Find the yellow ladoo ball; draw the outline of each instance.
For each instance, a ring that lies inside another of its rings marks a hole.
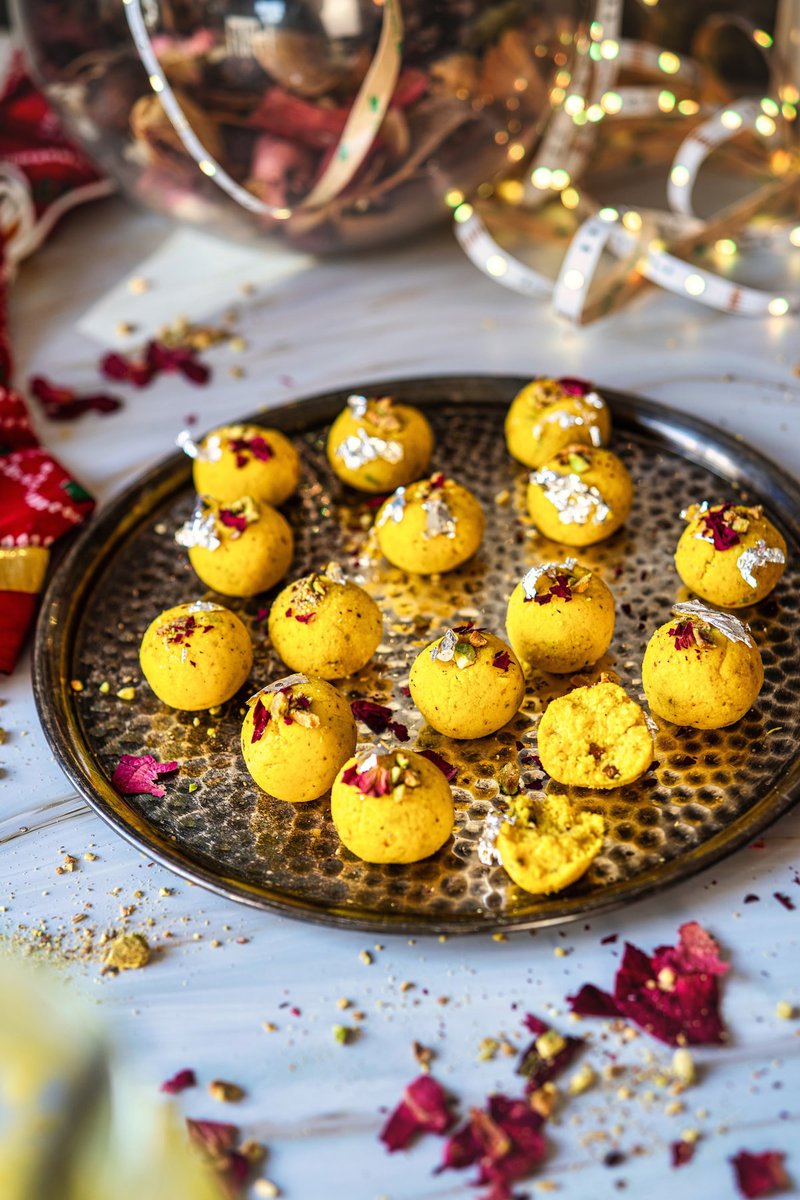
[[[327,679],[343,678],[357,672],[369,662],[380,642],[382,634],[382,617],[379,608],[364,589],[345,578],[337,564],[331,562],[323,571],[296,580],[281,591],[273,603],[269,618],[269,635],[276,652],[291,669]]]
[[[547,895],[563,890],[582,876],[603,848],[605,823],[601,816],[593,813],[576,811],[564,796],[552,794],[537,802],[525,796],[513,801],[505,820],[499,814],[496,819],[501,822],[495,841],[496,852],[505,870],[520,888],[533,895]]]
[[[361,491],[375,493],[391,491],[420,477],[428,468],[433,448],[433,434],[429,423],[420,411],[413,407],[395,402],[391,397],[369,398],[354,394],[331,426],[327,443],[327,456],[333,471],[345,483]]]
[[[140,648],[140,664],[147,682],[161,701],[173,708],[191,711],[207,709],[223,703],[236,693],[246,680],[252,666],[253,652],[249,633],[239,618],[221,605],[204,600],[172,607],[154,619],[145,631]]]
[[[457,739],[479,738],[497,731],[517,714],[525,698],[525,684],[523,670],[515,654],[503,641],[487,631],[466,626],[460,626],[447,632],[424,649],[415,660],[410,672],[409,687],[413,701],[431,727],[446,736]]]
[[[623,462],[609,450],[583,446],[564,449],[531,474],[527,495],[528,511],[540,532],[554,541],[577,547],[592,545],[609,537],[623,525],[631,510],[633,499],[633,485],[631,477]]]
[[[763,513],[762,508],[727,503],[711,505],[691,505],[684,514],[687,524],[679,540],[675,556],[675,566],[684,584],[701,599],[726,608],[736,608],[758,603],[771,593],[784,573],[788,548],[782,535]]]
[[[560,562],[546,562],[530,569],[511,594],[507,610],[506,627],[510,643],[526,670],[536,669],[557,674],[570,674],[583,670],[598,661],[609,647],[615,627],[615,610],[613,595],[597,574],[578,564],[573,557]]]
[[[567,378],[562,379],[542,378],[528,383],[514,398],[505,419],[505,434],[509,454],[532,469],[541,466],[568,445],[605,446],[611,434],[611,417],[606,403],[590,384],[582,380]]]
[[[653,759],[653,740],[644,712],[619,685],[603,681],[590,686],[579,687],[550,703],[541,720],[538,732],[538,753],[544,770],[557,782],[568,785],[604,790],[622,787],[635,781],[647,770]]]
[[[197,445],[188,435],[183,435],[178,444],[194,459],[193,474],[195,488],[197,493],[227,503],[249,495],[257,502],[278,506],[296,491],[300,476],[300,459],[291,441],[278,430],[249,424],[234,424],[210,430]]]
[[[426,858],[438,850],[451,835],[454,822],[454,807],[451,789],[443,773],[424,756],[407,751],[378,754],[369,751],[347,761],[333,784],[331,796],[332,819],[343,845],[357,857],[371,863],[410,863]]]
[[[356,725],[349,704],[339,692],[323,680],[296,674],[277,681],[250,698],[241,733],[241,749],[247,769],[258,786],[275,798],[294,803],[303,803],[317,799],[329,790],[342,765],[354,753],[357,737]]]
[[[291,528],[281,513],[270,505],[257,503],[247,496],[224,504],[202,496],[192,517],[176,534],[176,541],[187,548],[190,562],[197,575],[208,587],[222,595],[248,597],[272,588],[288,571],[294,553],[294,540]]]
[[[728,726],[739,720],[753,705],[763,685],[764,673],[760,654],[748,627],[731,614],[716,612],[695,600],[674,606],[675,618],[661,626],[648,641],[642,665],[642,683],[651,711],[656,715],[676,724],[702,729],[715,729]]]
[[[480,503],[466,488],[438,473],[427,479],[396,490],[379,509],[375,523],[376,534],[381,551],[391,564],[410,573],[425,575],[450,571],[465,563],[477,552],[483,537],[485,519]]]

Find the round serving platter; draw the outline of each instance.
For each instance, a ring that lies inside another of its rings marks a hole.
[[[174,452],[105,508],[78,538],[50,580],[37,630],[33,680],[39,713],[52,750],[77,789],[107,822],[142,851],[185,877],[240,902],[301,919],[382,933],[454,933],[537,927],[588,917],[684,881],[750,841],[794,803],[800,790],[800,487],[773,464],[711,425],[637,397],[604,391],[614,417],[614,446],[633,474],[637,491],[630,521],[614,538],[579,553],[580,561],[601,574],[616,596],[617,626],[610,652],[582,682],[613,671],[632,696],[643,700],[640,666],[645,644],[677,599],[686,597],[671,562],[685,504],[707,498],[762,503],[789,543],[788,570],[772,597],[740,615],[750,623],[764,659],[766,682],[754,709],[728,730],[700,732],[658,722],[654,765],[637,784],[605,793],[571,791],[573,803],[604,814],[607,826],[606,848],[580,882],[552,897],[533,897],[514,886],[500,867],[483,867],[475,851],[486,811],[505,802],[498,781],[505,764],[518,764],[524,790],[559,789],[536,766],[536,723],[548,700],[573,684],[545,675],[531,680],[522,712],[498,734],[475,742],[453,742],[429,729],[406,696],[408,672],[416,653],[447,626],[472,619],[504,636],[505,605],[513,586],[534,562],[565,556],[565,549],[538,537],[524,514],[525,469],[508,457],[503,436],[504,410],[525,379],[477,376],[384,381],[298,401],[249,418],[293,435],[304,462],[301,492],[283,507],[297,537],[291,579],[336,560],[372,594],[384,611],[384,639],[372,664],[338,685],[349,699],[368,698],[390,705],[409,733],[408,748],[432,748],[455,767],[456,834],[436,856],[415,865],[372,866],[357,860],[339,844],[326,799],[295,806],[264,796],[245,771],[238,746],[243,700],[260,686],[289,673],[269,647],[264,616],[272,594],[248,600],[215,597],[198,581],[172,536],[194,507],[190,460]],[[328,469],[324,449],[328,424],[352,392],[389,395],[424,408],[437,434],[433,465],[473,489],[488,514],[484,545],[473,561],[438,580],[406,576],[368,552],[374,504],[343,487]],[[137,646],[152,617],[181,601],[219,598],[243,617],[255,642],[255,665],[245,689],[213,715],[172,711],[158,701],[141,678]],[[122,753],[179,762],[163,797],[117,795],[109,780]],[[396,744],[391,734],[375,735],[360,725],[360,744]],[[115,693],[133,682],[136,699],[123,701]]]

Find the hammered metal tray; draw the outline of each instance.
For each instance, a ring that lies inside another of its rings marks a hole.
[[[314,397],[254,417],[294,435],[305,465],[302,495],[285,506],[298,542],[291,576],[299,576],[333,558],[362,579],[385,613],[385,638],[373,663],[340,686],[349,699],[364,696],[391,704],[409,728],[411,748],[431,747],[457,766],[455,836],[435,857],[411,866],[371,866],[357,860],[339,844],[326,799],[295,807],[260,794],[244,769],[238,747],[243,698],[286,671],[269,646],[259,614],[272,597],[226,601],[250,626],[257,651],[252,675],[242,692],[213,716],[175,712],[161,705],[140,678],[137,653],[141,635],[154,614],[183,601],[209,597],[171,536],[193,507],[189,460],[175,452],[107,507],[79,538],[50,581],[38,628],[34,668],[37,705],[50,745],[75,786],[106,821],[148,855],[188,878],[236,900],[301,919],[385,933],[447,933],[532,927],[585,918],[689,878],[748,842],[794,803],[800,790],[800,568],[800,487],[743,444],[704,423],[639,398],[604,391],[614,412],[615,447],[632,471],[637,487],[634,510],[625,528],[607,542],[580,553],[580,560],[601,573],[616,595],[617,627],[610,653],[586,679],[612,669],[633,696],[642,699],[640,665],[647,638],[683,593],[672,563],[683,504],[706,497],[763,503],[789,544],[789,568],[772,598],[742,614],[751,624],[762,653],[767,680],[756,706],[732,729],[703,733],[659,723],[655,765],[636,785],[606,793],[573,793],[574,802],[605,815],[608,832],[605,850],[580,882],[554,897],[536,898],[516,888],[501,869],[480,865],[474,850],[484,815],[499,796],[497,779],[504,764],[520,761],[524,788],[552,787],[535,767],[535,725],[547,700],[570,686],[552,677],[531,681],[522,713],[496,735],[471,743],[455,743],[429,730],[402,691],[414,655],[446,625],[473,618],[503,635],[506,599],[530,564],[565,552],[535,535],[524,515],[525,470],[507,456],[502,431],[503,411],[524,380],[505,377],[448,377],[359,385],[349,391],[392,395],[425,408],[437,432],[434,465],[469,485],[484,503],[488,524],[482,549],[472,563],[436,581],[407,577],[381,560],[358,566],[375,509],[332,477],[323,452],[327,426],[350,392]],[[108,781],[121,753],[180,761],[163,798],[118,796]],[[137,698],[128,703],[114,694],[133,680]],[[85,685],[79,694],[69,688],[75,678]]]

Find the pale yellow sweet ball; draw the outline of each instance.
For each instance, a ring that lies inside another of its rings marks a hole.
[[[726,608],[744,607],[761,601],[775,588],[785,569],[787,548],[784,538],[759,507],[727,504],[693,505],[684,513],[688,523],[679,540],[675,556],[675,566],[684,584],[701,599]]]
[[[418,409],[396,402],[390,397],[351,396],[346,407],[333,422],[327,439],[327,458],[334,472],[342,481],[359,490],[370,493],[379,493],[391,491],[418,478],[427,470],[433,450],[433,433],[427,420]]]
[[[500,639],[487,631],[460,626],[434,641],[419,654],[412,665],[409,680],[411,698],[430,726],[446,736],[457,739],[475,739],[496,732],[517,714],[524,700],[525,682],[522,668],[514,652]]]
[[[331,791],[331,812],[333,821],[343,845],[359,858],[372,863],[410,863],[426,858],[438,850],[451,835],[454,822],[454,806],[450,786],[440,769],[423,756],[409,751],[395,751],[388,754],[363,754],[349,760],[338,774]]]
[[[564,795],[550,794],[536,803],[526,796],[512,802],[507,818],[501,825],[495,841],[496,850],[503,866],[514,882],[525,891],[535,895],[547,895],[563,890],[582,876],[603,848],[605,823],[601,815],[575,810]]]
[[[623,525],[631,510],[634,492],[632,479],[623,462],[610,450],[584,446],[577,446],[561,451],[531,475],[527,493],[527,504],[529,513],[540,532],[552,540],[566,545],[579,547],[591,545],[608,538]]]
[[[673,619],[660,627],[651,637],[646,648],[642,666],[642,683],[651,711],[668,722],[700,729],[715,729],[725,727],[738,721],[753,705],[763,685],[764,673],[760,655],[748,627],[731,615],[706,610],[707,618],[678,612]],[[727,634],[714,626],[711,621],[724,623]],[[705,607],[694,602],[696,609],[701,610]],[[676,606],[687,610],[688,605]]]
[[[276,652],[291,669],[326,679],[342,678],[357,672],[369,662],[379,645],[382,635],[382,616],[379,608],[364,589],[345,578],[336,564],[330,564],[325,570],[294,581],[281,591],[273,603],[269,617],[269,635]]]
[[[508,603],[506,625],[509,640],[526,670],[536,669],[557,674],[571,674],[582,670],[598,661],[610,646],[615,626],[615,609],[613,595],[600,577],[571,558],[559,563],[545,563],[531,569],[513,591]]]
[[[196,491],[222,502],[234,501],[246,495],[261,503],[280,506],[297,488],[300,476],[300,459],[291,441],[278,430],[250,424],[234,424],[213,429],[202,438],[193,465],[193,478]]]
[[[236,615],[220,605],[205,601],[180,604],[163,612],[151,622],[144,634],[140,649],[140,664],[147,682],[161,701],[173,708],[194,711],[210,708],[223,703],[236,693],[246,680],[252,666],[253,652],[250,636],[245,626]]]
[[[257,503],[248,497],[225,503],[202,497],[192,518],[176,534],[177,542],[187,547],[190,562],[197,575],[208,587],[222,595],[246,597],[268,590],[283,578],[289,569],[294,551],[294,539],[290,525],[278,510],[264,503]]]
[[[375,526],[380,549],[390,563],[408,572],[426,575],[450,571],[468,561],[477,551],[481,543],[485,526],[485,519],[480,503],[469,490],[440,473],[397,490],[380,508],[376,517]]]
[[[353,754],[357,739],[356,725],[349,705],[337,690],[321,679],[295,674],[266,687],[250,699],[241,732],[241,749],[247,769],[258,786],[275,798],[294,803],[303,803],[317,799],[328,791],[344,762]]]
[[[556,781],[567,785],[604,790],[621,787],[633,782],[645,772],[653,760],[653,739],[643,711],[619,685],[609,682],[600,682],[591,686],[579,687],[550,703],[541,720],[538,731],[538,753],[544,770]]]
[[[567,445],[604,446],[610,438],[611,420],[607,405],[588,383],[574,379],[535,379],[520,390],[512,402],[505,419],[505,435],[509,453],[525,465],[533,468],[541,466]]]

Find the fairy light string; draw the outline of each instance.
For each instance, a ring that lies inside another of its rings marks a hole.
[[[667,190],[668,211],[599,206],[575,186],[575,177],[590,158],[592,137],[585,132],[599,121],[666,115],[687,116],[709,114],[709,106],[695,99],[679,100],[672,88],[675,83],[701,93],[704,81],[704,69],[692,60],[648,44],[620,39],[621,5],[617,0],[599,0],[586,59],[596,68],[590,85],[580,65],[572,76],[584,84],[584,96],[557,97],[561,106],[554,118],[555,132],[543,144],[517,201],[534,210],[558,193],[565,208],[590,211],[569,241],[556,280],[522,263],[494,239],[480,213],[470,204],[455,210],[455,237],[475,265],[501,285],[526,295],[549,296],[556,312],[574,322],[586,322],[615,308],[643,280],[717,310],[746,315],[779,317],[800,310],[800,294],[780,294],[739,284],[689,259],[712,241],[717,255],[730,257],[738,251],[732,233],[752,243],[800,246],[800,226],[760,231],[747,224],[777,202],[797,199],[797,89],[788,83],[784,65],[778,64],[778,97],[748,98],[713,110],[681,143],[671,165]],[[701,220],[693,209],[693,189],[702,166],[715,151],[745,132],[767,146],[781,145],[783,158],[772,157],[774,180],[709,219]],[[771,63],[772,38],[737,15],[733,22]],[[670,86],[615,86],[621,67],[663,78]],[[599,264],[609,253],[616,262],[597,280]],[[715,30],[726,26],[723,18],[715,18]]]

